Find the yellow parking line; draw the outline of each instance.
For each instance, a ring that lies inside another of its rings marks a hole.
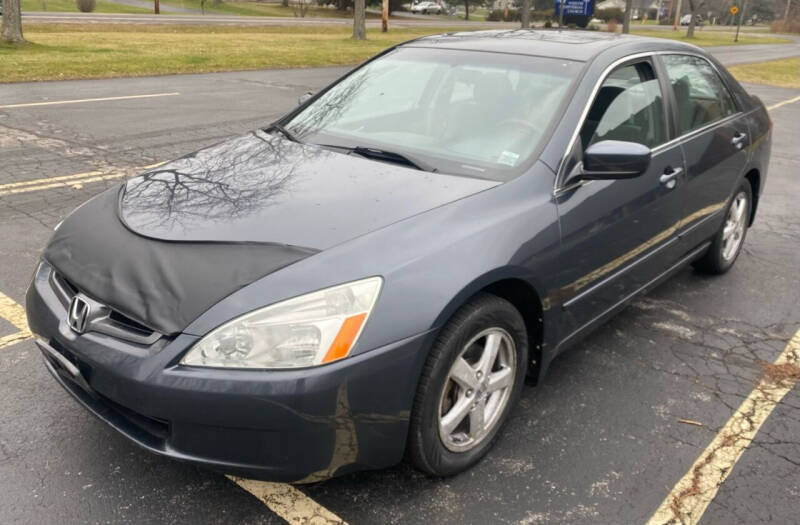
[[[34,336],[29,332],[21,332],[23,331],[15,333],[0,337],[0,349],[13,345],[31,338]]]
[[[12,299],[0,292],[0,317],[6,320],[17,328],[19,332],[0,337],[0,349],[33,337],[28,326],[24,309]]]
[[[685,524],[698,523],[706,509],[731,472],[744,451],[750,444],[766,419],[781,400],[800,380],[800,331],[799,329],[773,364],[767,364],[761,381],[740,406],[690,469],[678,482],[648,522],[648,525],[659,525],[676,523]]]
[[[162,162],[145,166],[132,168],[128,170],[112,173],[100,171],[93,171],[69,175],[58,176],[11,183],[0,185],[0,197],[7,195],[25,193],[63,187],[79,187],[84,184],[99,181],[125,177],[128,173],[151,169],[164,163]]]
[[[180,92],[172,92],[168,93],[164,93],[135,95],[110,97],[94,98],[53,101],[29,103],[24,103],[4,105],[0,105],[0,109],[6,109],[38,106],[59,105],[81,103],[105,101],[125,100],[173,96],[180,95]]]
[[[0,316],[15,326],[21,331],[29,331],[25,312],[23,307],[1,292],[0,293]]]
[[[102,171],[92,171],[70,175],[57,176],[30,180],[11,183],[0,185],[0,192],[11,188],[16,188],[30,186],[35,186],[50,182],[59,181],[66,181],[91,176],[99,175],[105,172]]]
[[[346,522],[330,511],[320,505],[299,490],[289,484],[258,481],[229,476],[227,477],[257,498],[275,513],[289,523],[295,525],[307,524],[324,525],[346,525]]]
[[[767,107],[767,109],[771,111],[780,107],[800,101],[800,96],[799,96],[780,102]]]

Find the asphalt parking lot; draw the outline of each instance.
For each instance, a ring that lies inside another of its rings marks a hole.
[[[773,108],[774,140],[769,176],[756,220],[737,265],[727,275],[713,279],[686,269],[557,359],[544,383],[526,389],[501,440],[485,460],[466,474],[447,480],[428,479],[403,464],[385,471],[362,473],[293,489],[284,485],[240,482],[243,488],[221,475],[160,458],[137,448],[85,412],[50,378],[26,329],[21,304],[35,264],[55,225],[77,205],[146,165],[166,160],[267,123],[293,106],[301,93],[317,89],[345,71],[340,68],[31,84],[0,85],[0,523],[275,523],[311,517],[313,522],[388,523],[646,523],[660,507],[697,495],[679,484],[686,474],[700,485],[726,479],[707,504],[701,523],[796,523],[800,490],[800,391],[793,380],[781,382],[785,398],[769,391],[768,400],[742,416],[772,369],[767,365],[789,350],[800,352],[790,341],[800,325],[800,91],[760,86],[746,86]],[[742,454],[728,465],[712,448],[719,438]],[[763,423],[754,438],[731,422],[741,415],[751,431]],[[692,467],[703,457],[705,470]]]

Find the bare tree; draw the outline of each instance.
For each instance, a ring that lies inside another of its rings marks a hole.
[[[308,11],[311,6],[311,0],[294,0],[291,4],[292,9],[294,17],[305,17]]]
[[[355,0],[354,5],[354,21],[352,38],[358,40],[365,40],[366,38],[365,15],[366,4],[365,0]]]
[[[0,34],[0,40],[9,43],[21,43],[25,42],[22,31],[20,0],[2,0],[2,28]]]
[[[530,16],[531,0],[522,0],[521,23],[521,28],[530,28]]]
[[[630,23],[632,11],[632,0],[626,0],[622,32],[625,34],[628,34],[630,30]]]

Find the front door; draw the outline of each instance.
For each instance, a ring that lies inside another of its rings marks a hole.
[[[663,92],[651,60],[647,58],[623,65],[612,71],[603,81],[580,129],[577,159],[590,144],[605,140],[636,142],[651,147],[652,157],[649,170],[633,179],[584,181],[557,188],[556,195],[562,238],[562,254],[559,298],[563,309],[561,333],[565,340],[604,314],[609,313],[626,298],[671,266],[680,256],[677,233],[683,210],[681,191],[684,180],[684,162],[681,147],[675,143],[670,144]]]

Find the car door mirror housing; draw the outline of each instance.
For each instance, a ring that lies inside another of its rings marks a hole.
[[[604,140],[591,145],[585,150],[580,177],[586,179],[623,179],[637,177],[646,171],[649,166],[651,158],[651,151],[648,147],[638,143],[624,141]]]
[[[298,106],[303,104],[305,103],[314,96],[314,93],[310,92],[306,92],[298,98]]]

